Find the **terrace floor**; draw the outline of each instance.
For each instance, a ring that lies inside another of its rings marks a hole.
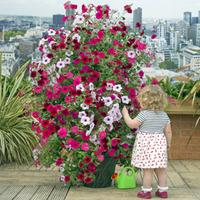
[[[83,187],[79,187],[65,188],[58,180],[59,173],[57,172],[56,168],[47,169],[43,168],[37,169],[32,165],[28,166],[6,165],[2,165],[0,168],[0,200],[131,200],[138,199],[136,196],[137,191],[140,189],[142,174],[141,172],[138,173],[137,178],[138,187],[136,189],[124,190],[120,190],[113,187],[108,188],[96,189],[87,188]],[[189,160],[179,161],[174,160],[169,162],[168,173],[169,199],[174,200],[200,200],[200,160],[191,161]],[[156,184],[157,182],[155,178],[153,182],[154,192],[156,189]],[[154,197],[151,199],[159,199]]]

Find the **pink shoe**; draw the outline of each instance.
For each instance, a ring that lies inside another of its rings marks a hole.
[[[145,199],[151,199],[152,195],[151,196],[151,192],[147,192],[141,191],[137,193],[137,197]]]
[[[155,194],[157,197],[164,198],[168,198],[168,192],[166,191],[160,192],[158,189]]]

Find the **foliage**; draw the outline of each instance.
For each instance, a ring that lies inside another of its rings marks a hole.
[[[159,67],[162,69],[174,70],[177,69],[177,66],[174,62],[167,60],[162,62],[159,64]]]
[[[158,82],[156,82],[160,85],[167,95],[175,99],[179,99],[181,100],[185,99],[189,95],[192,88],[197,87],[194,85],[197,85],[199,81],[195,81],[191,80],[187,82],[175,81],[168,77],[166,77],[166,78]],[[153,78],[147,77],[147,84],[150,84],[156,80]],[[196,93],[196,97],[200,98],[200,91],[197,91]]]
[[[31,91],[31,86],[26,84],[22,86],[22,82],[28,63],[20,68],[14,77],[9,78],[1,76],[1,67],[0,70],[0,163],[12,162],[16,162],[20,163],[27,162],[32,158],[32,149],[36,140],[35,136],[31,129],[31,120],[30,116],[27,116],[32,102]]]
[[[42,53],[41,62],[30,64],[30,76],[32,77],[34,85],[33,90],[38,99],[38,108],[32,115],[35,121],[33,128],[39,136],[42,149],[40,155],[38,149],[34,150],[34,156],[37,162],[41,161],[44,164],[49,166],[55,164],[60,167],[63,174],[60,179],[66,184],[80,185],[83,184],[90,184],[95,178],[96,167],[104,160],[105,153],[122,164],[129,165],[132,148],[134,141],[134,130],[131,132],[122,120],[121,107],[127,104],[132,114],[137,112],[139,108],[139,104],[136,97],[138,89],[144,85],[142,80],[144,72],[140,68],[141,66],[150,65],[154,56],[147,46],[144,33],[141,29],[141,25],[137,24],[137,31],[129,34],[123,17],[119,17],[118,13],[112,10],[107,6],[82,5],[82,13],[72,16],[65,17],[64,20],[71,18],[75,18],[72,31],[68,31],[63,28],[58,30],[50,29],[47,36],[42,39],[39,44],[39,49]],[[65,4],[66,9],[76,9],[78,5],[70,4]],[[127,12],[132,13],[131,6],[128,5],[124,7]],[[134,110],[130,109],[133,104]]]
[[[12,30],[8,31],[5,31],[5,35],[4,38],[5,36],[5,41],[9,41],[11,37],[14,37],[18,35],[25,36],[23,35],[27,32],[24,30]]]

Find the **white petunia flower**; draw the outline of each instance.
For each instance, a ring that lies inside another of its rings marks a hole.
[[[96,99],[96,94],[93,90],[91,93],[91,95],[92,99]]]
[[[115,110],[119,110],[119,104],[117,103],[113,105],[113,109]]]
[[[65,176],[63,175],[60,176],[60,181],[63,182],[65,181]]]
[[[129,104],[130,100],[131,101],[128,96],[122,96],[121,99],[122,99],[122,103],[127,104]]]
[[[89,83],[89,89],[90,91],[94,90],[94,84],[93,83]]]
[[[51,29],[48,30],[48,35],[53,36],[57,33],[56,32],[55,30],[51,28]]]
[[[66,51],[65,55],[68,57],[69,57],[74,54],[73,53],[72,51]]]
[[[129,133],[126,137],[128,139],[132,139],[134,137],[133,134]]]
[[[72,38],[72,40],[78,40],[76,41],[80,42],[81,36],[77,34],[75,34]]]
[[[111,125],[113,122],[113,118],[110,116],[106,116],[108,117],[105,117],[103,121],[108,125]]]
[[[134,57],[135,59],[135,52],[133,51],[128,51],[127,54],[128,57],[133,59]]]
[[[90,125],[90,118],[88,117],[82,117],[81,119],[81,123],[85,126]]]
[[[84,84],[80,84],[76,86],[76,90],[79,90],[83,92],[84,90],[85,92],[85,89],[83,85]]]
[[[94,128],[95,124],[93,123],[90,124],[90,129],[86,131],[86,136],[89,136]]]
[[[107,83],[106,89],[108,90],[112,90],[113,88],[113,84],[111,83]]]
[[[67,57],[65,59],[65,64],[67,64],[67,65],[71,63],[71,59]]]
[[[78,117],[80,118],[88,116],[87,115],[85,111],[81,111],[81,113],[80,111]]]
[[[89,106],[84,103],[83,103],[80,105],[83,110],[85,110],[89,109]]]
[[[75,25],[78,24],[82,24],[84,22],[85,18],[83,16],[79,15],[77,15],[75,19],[73,24]]]
[[[42,62],[45,66],[46,65],[50,63],[51,59],[45,56],[44,58],[43,56]]]
[[[113,86],[113,91],[120,92],[121,92],[122,88],[120,84],[116,85]]]
[[[65,67],[65,62],[60,60],[60,61],[57,62],[56,67],[60,69]]]
[[[65,31],[64,33],[66,37],[66,40],[67,38],[71,33],[71,31],[67,30],[69,31]]]
[[[112,105],[113,101],[111,97],[103,97],[104,104],[107,106],[108,106]]]
[[[64,167],[61,166],[59,169],[59,170],[62,174],[65,170]]]

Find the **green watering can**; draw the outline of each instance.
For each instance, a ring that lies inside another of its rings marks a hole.
[[[135,170],[131,167],[123,167],[120,171],[117,178],[116,179],[116,184],[117,188],[122,189],[127,189],[136,188],[136,175]]]

